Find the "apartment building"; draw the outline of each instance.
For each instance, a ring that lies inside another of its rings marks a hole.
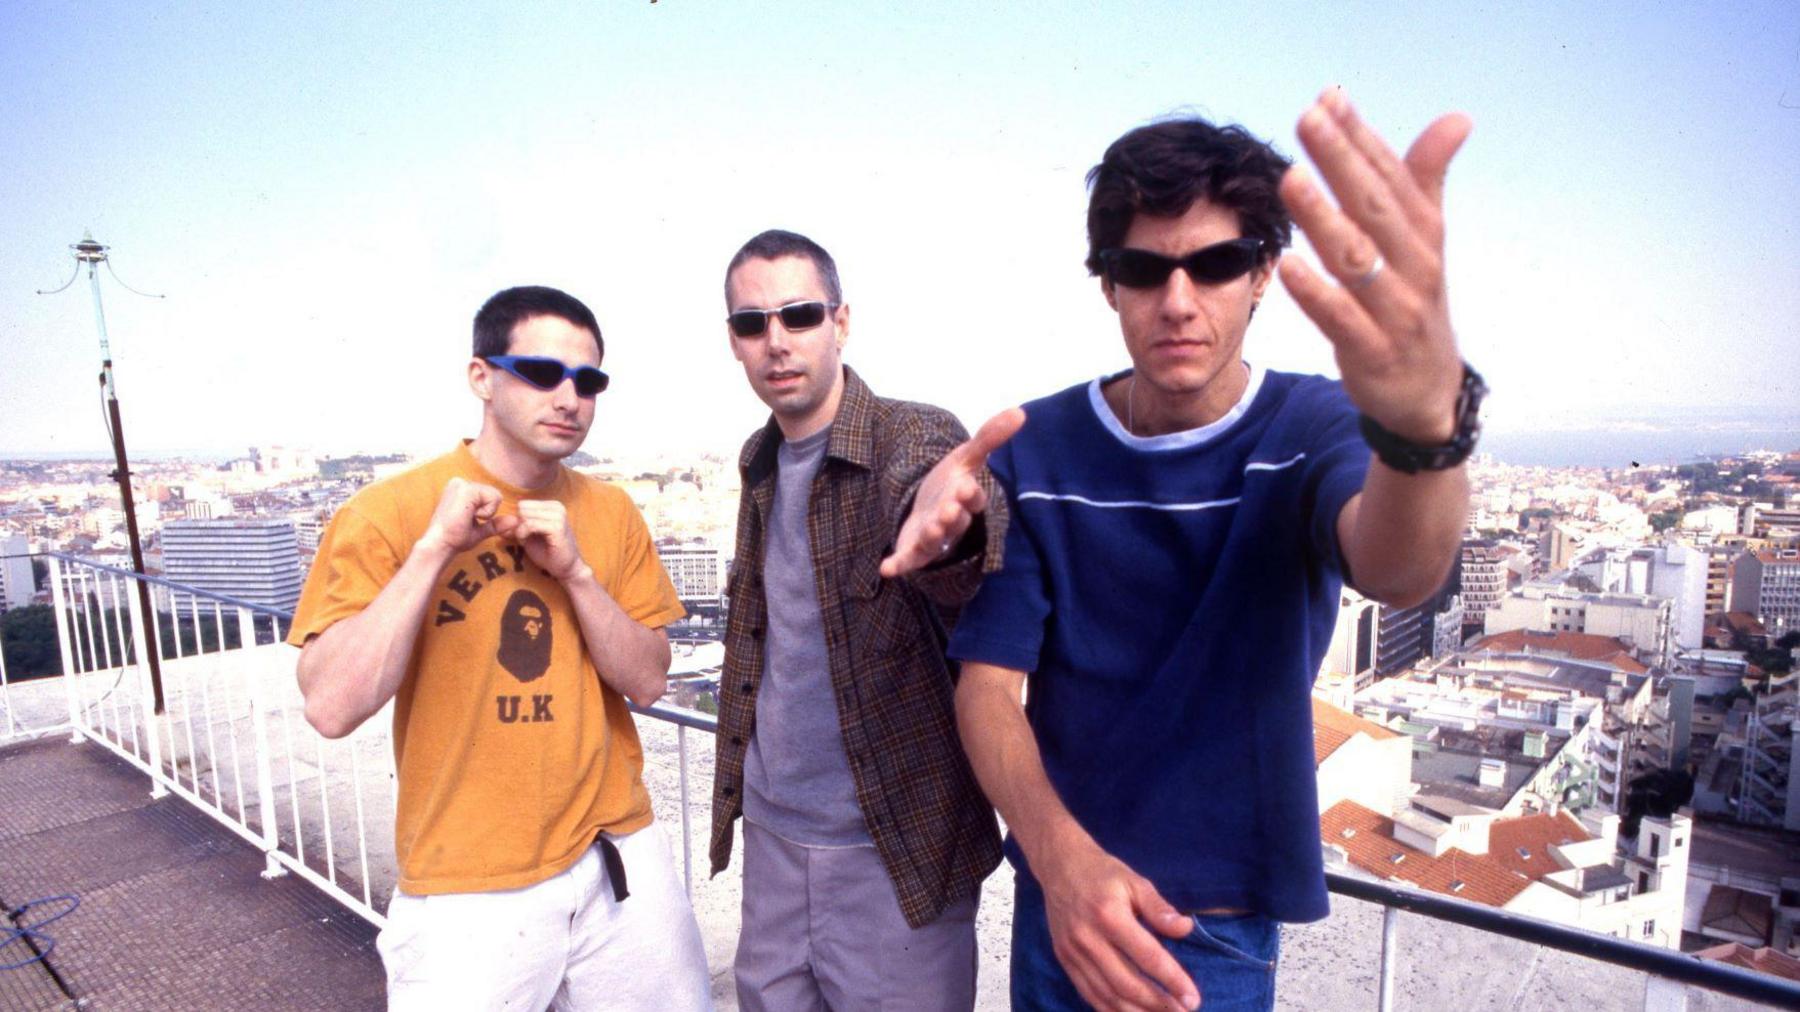
[[[690,605],[717,606],[721,605],[725,574],[725,565],[720,549],[696,545],[662,547],[658,549],[660,559],[682,601]]]
[[[1507,593],[1508,581],[1506,561],[1512,552],[1489,541],[1464,541],[1461,552],[1461,591],[1465,627],[1472,627],[1477,631],[1481,630],[1486,613],[1497,606]]]
[[[1673,658],[1673,603],[1668,599],[1645,594],[1597,593],[1575,589],[1563,583],[1538,581],[1524,585],[1485,613],[1485,632],[1492,634],[1522,629],[1549,632],[1576,632],[1620,639],[1649,665],[1668,668]]]
[[[1768,636],[1773,640],[1800,628],[1800,549],[1762,549],[1745,553],[1735,561],[1732,579],[1731,610],[1752,614],[1761,622]]]
[[[237,518],[205,520],[174,520],[165,525],[162,532],[164,576],[173,582],[256,605],[289,611],[298,603],[303,577],[294,523],[287,518]]]
[[[21,535],[0,535],[0,613],[30,604],[35,593],[35,584],[29,552],[29,540]]]

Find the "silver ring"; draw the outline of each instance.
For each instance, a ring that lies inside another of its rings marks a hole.
[[[1366,272],[1346,284],[1352,290],[1363,290],[1373,284],[1383,270],[1386,262],[1378,252],[1373,263]]]

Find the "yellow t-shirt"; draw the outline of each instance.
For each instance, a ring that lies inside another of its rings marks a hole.
[[[401,889],[413,895],[515,889],[549,878],[575,863],[601,830],[627,834],[653,821],[649,798],[642,781],[642,749],[624,698],[600,681],[563,586],[531,563],[521,546],[496,536],[453,558],[444,568],[427,609],[406,678],[395,699],[393,739],[399,779],[395,834]],[[450,453],[361,490],[333,516],[320,544],[287,641],[296,646],[366,607],[390,580],[424,531],[451,476],[496,487],[504,497],[501,513],[516,513],[519,499],[557,499],[565,505],[583,558],[604,588],[633,620],[655,629],[685,614],[637,510],[621,490],[563,468],[549,487],[529,491],[507,485],[485,472],[465,443]]]

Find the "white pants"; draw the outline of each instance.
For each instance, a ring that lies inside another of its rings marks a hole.
[[[640,831],[611,839],[621,854],[629,896],[617,902],[597,845],[589,848],[572,868],[546,881],[516,890],[416,896],[395,891],[377,944],[387,973],[390,1010],[456,1010],[655,1010],[669,1012],[711,1009],[710,981],[698,927],[660,827],[654,824]]]

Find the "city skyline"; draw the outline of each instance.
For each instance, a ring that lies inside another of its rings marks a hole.
[[[1294,154],[1293,120],[1320,87],[1338,82],[1398,147],[1440,111],[1462,108],[1476,131],[1449,175],[1449,284],[1464,351],[1495,388],[1487,416],[1491,434],[1571,432],[1646,419],[1684,437],[1696,412],[1732,410],[1752,429],[1796,432],[1794,334],[1800,191],[1782,183],[1800,154],[1800,9],[1784,3],[1646,16],[1628,6],[1498,13],[1344,8],[1305,17],[1250,5],[1156,8],[1108,19],[1069,5],[1025,16],[957,7],[763,12],[665,2],[607,9],[328,10],[164,15],[120,5],[12,5],[0,14],[0,121],[15,140],[0,157],[10,215],[0,269],[6,455],[106,452],[92,381],[100,363],[85,280],[53,298],[33,294],[62,284],[84,229],[111,246],[121,280],[169,298],[145,301],[101,275],[132,456],[184,450],[226,455],[257,445],[429,453],[473,432],[478,413],[461,380],[469,317],[486,294],[511,283],[554,283],[587,300],[601,318],[614,379],[585,450],[597,456],[692,449],[728,453],[766,416],[724,347],[722,264],[749,234],[774,224],[813,234],[838,256],[855,321],[846,359],[885,394],[941,402],[973,426],[995,410],[1126,366],[1116,323],[1082,269],[1083,175],[1113,136],[1183,108],[1242,123]],[[1248,340],[1259,364],[1336,374],[1328,347],[1276,285]]]

